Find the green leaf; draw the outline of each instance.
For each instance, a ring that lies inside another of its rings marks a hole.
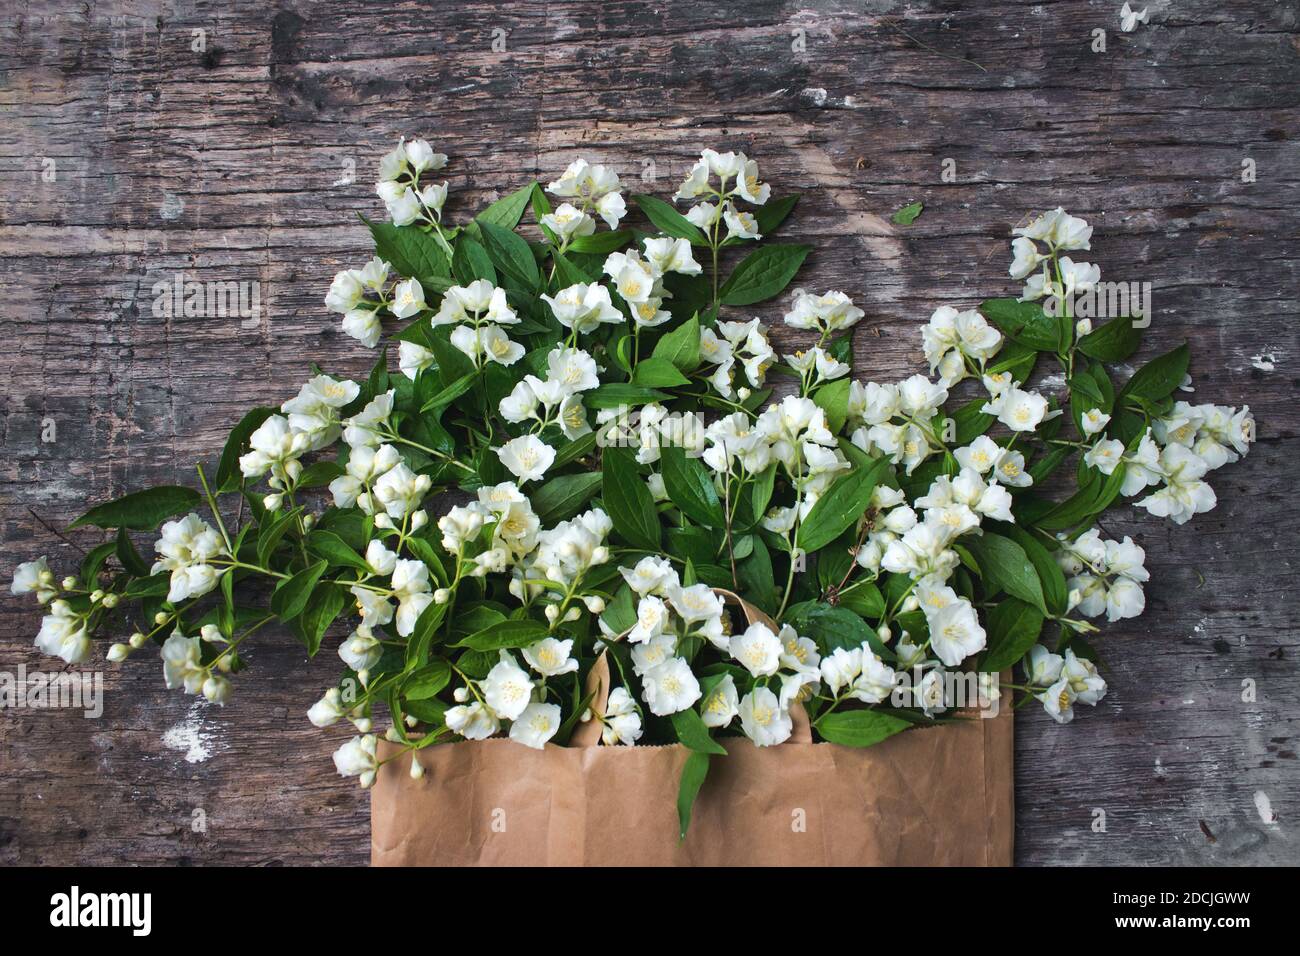
[[[1020,545],[1011,539],[985,531],[981,536],[968,536],[962,540],[978,563],[986,588],[990,594],[1000,590],[1029,603],[1045,613],[1047,609],[1037,571]]]
[[[634,233],[630,230],[614,230],[616,231],[594,233],[590,235],[574,237],[569,243],[568,251],[574,253],[596,255],[605,255],[622,248],[634,240]]]
[[[391,223],[370,221],[363,218],[369,228],[375,243],[376,256],[390,264],[399,275],[417,280],[427,294],[447,284],[436,280],[450,277],[450,264],[444,251],[434,236],[425,233],[415,226],[396,226]]]
[[[1140,343],[1141,332],[1133,327],[1132,319],[1128,317],[1120,317],[1111,320],[1078,340],[1076,347],[1083,354],[1100,361],[1117,362],[1127,359],[1136,351]]]
[[[1007,337],[1025,346],[1041,351],[1057,352],[1060,343],[1058,325],[1056,318],[1046,315],[1040,303],[1035,301],[1023,302],[1009,298],[983,300],[978,311],[998,327]]]
[[[987,672],[1000,671],[1012,666],[1023,657],[1038,639],[1044,620],[1042,612],[1031,604],[1015,598],[1007,598],[996,605],[987,617],[988,642],[981,661],[980,670]]]
[[[704,233],[668,203],[652,196],[644,195],[634,195],[632,199],[651,222],[661,231],[670,236],[686,239],[696,245],[706,245]]]
[[[787,287],[811,250],[812,246],[804,245],[771,244],[758,247],[740,262],[718,292],[722,304],[736,306],[748,305],[775,297]]]
[[[531,183],[518,190],[495,201],[474,218],[481,224],[485,221],[495,226],[512,231],[518,224],[537,184]]]
[[[653,498],[629,451],[625,449],[611,446],[604,449],[602,468],[602,498],[615,529],[632,546],[656,552],[660,551],[661,529]]]
[[[527,242],[509,229],[480,218],[479,223],[487,253],[497,268],[530,292],[537,290],[542,282],[534,256]]]
[[[677,806],[679,821],[680,839],[684,841],[689,827],[694,803],[708,773],[710,758],[709,754],[692,751],[684,764],[680,780]]]
[[[428,340],[430,349],[433,353],[438,366],[438,380],[447,388],[466,376],[476,374],[474,363],[464,352],[450,344],[450,328],[446,326],[430,330]],[[425,371],[422,376],[429,373]]]
[[[496,623],[463,638],[455,646],[485,652],[526,647],[546,637],[548,633],[547,625],[530,619],[507,619]]]
[[[434,697],[446,687],[450,681],[451,671],[450,664],[445,660],[439,659],[411,673],[403,680],[401,694],[407,700],[424,700]]]
[[[531,494],[532,507],[542,525],[548,528],[575,515],[599,492],[602,482],[602,475],[598,472],[585,472],[577,474],[558,476],[547,481]]]
[[[838,596],[839,606],[847,608],[861,617],[870,621],[878,621],[884,616],[885,610],[884,598],[880,590],[873,582],[855,583],[852,589]]]
[[[472,282],[480,279],[487,280],[495,286],[497,282],[497,274],[489,256],[483,246],[468,236],[463,236],[457,240],[452,265],[457,281],[463,285],[468,285]]]
[[[652,358],[666,360],[682,372],[687,373],[695,370],[700,365],[700,328],[698,317],[694,315],[679,326],[661,337],[653,350]]]
[[[80,575],[83,582],[89,589],[97,586],[96,578],[105,560],[116,551],[116,541],[110,540],[95,547],[85,555],[80,567]]]
[[[631,407],[672,398],[669,394],[655,389],[624,383],[607,383],[583,395],[583,402],[590,409],[615,409],[624,405]]]
[[[911,225],[921,213],[924,207],[923,203],[919,202],[913,202],[896,211],[891,218],[892,222],[897,225]]]
[[[850,649],[860,647],[864,642],[869,644],[874,652],[883,659],[889,661],[896,659],[895,654],[883,645],[875,629],[871,627],[857,614],[843,606],[835,606],[819,601],[807,601],[796,605],[787,612],[783,622],[795,628],[798,633],[814,640],[823,654],[828,654],[839,648]]]
[[[1118,406],[1122,406],[1126,398],[1137,398],[1152,402],[1166,398],[1182,383],[1186,375],[1189,361],[1188,347],[1185,343],[1175,349],[1151,361],[1135,372],[1122,389],[1116,401]]]
[[[737,571],[737,576],[746,598],[768,614],[776,614],[778,604],[775,576],[769,552],[761,537],[754,535],[741,538],[738,543],[751,542],[752,552],[740,562]],[[737,552],[737,560],[741,557]]]
[[[319,558],[325,558],[331,566],[348,567],[364,571],[369,573],[370,569],[363,557],[356,552],[338,535],[326,530],[314,530],[305,538],[306,549]]]
[[[854,469],[840,476],[817,502],[797,529],[797,545],[809,552],[815,551],[830,543],[863,515],[869,505],[874,487],[890,468],[887,458],[876,459],[869,467]]]
[[[257,544],[257,553],[259,562],[263,567],[267,567],[269,559],[285,534],[294,524],[302,509],[296,508],[282,514],[277,518],[272,518],[269,514],[259,529]]]
[[[325,632],[342,611],[347,601],[347,592],[340,586],[328,586],[318,588],[311,594],[305,609],[293,626],[305,646],[310,656],[314,656],[318,651]]]
[[[471,372],[457,378],[423,403],[420,410],[426,412],[447,406],[472,388],[479,377],[478,372]]]
[[[221,490],[232,490],[238,487],[242,478],[239,466],[239,458],[247,452],[249,439],[252,433],[277,411],[269,407],[259,406],[246,413],[230,433],[221,455],[215,478],[215,486]]]
[[[332,481],[344,474],[344,469],[335,460],[321,459],[307,466],[301,473],[295,485],[296,489],[308,489],[326,486]]]
[[[765,237],[776,230],[792,211],[800,198],[797,193],[777,199],[772,199],[754,211],[759,233]]]
[[[812,396],[815,404],[825,411],[827,426],[833,435],[840,432],[847,418],[850,379],[846,377],[829,383],[817,389]]]
[[[673,363],[665,359],[652,356],[641,360],[634,368],[632,379],[632,385],[653,388],[668,388],[689,385],[689,381]]]
[[[271,600],[271,610],[284,622],[288,622],[303,612],[328,564],[325,560],[321,560],[283,581],[276,587]]]
[[[128,494],[122,497],[91,509],[70,524],[69,529],[90,525],[108,529],[121,528],[138,531],[150,531],[155,529],[163,520],[195,509],[202,499],[199,493],[188,487],[164,485]]]
[[[136,577],[147,577],[151,573],[149,564],[140,556],[125,528],[119,528],[115,541],[115,552],[118,559],[127,572]]]
[[[679,741],[689,749],[697,753],[726,755],[726,750],[710,736],[709,728],[705,725],[699,713],[691,707],[671,715],[671,720]]]
[[[670,500],[690,519],[708,528],[721,529],[726,525],[723,510],[712,481],[700,460],[687,457],[684,448],[669,446],[661,449],[661,469],[666,490]]]
[[[846,746],[862,748],[871,746],[911,726],[911,722],[883,711],[861,709],[857,710],[831,712],[821,717],[815,725],[821,736],[827,741]]]
[[[1057,561],[1047,548],[1021,527],[1014,525],[1008,525],[1003,527],[1008,536],[1021,546],[1035,569],[1042,586],[1046,610],[1053,615],[1064,615],[1068,600],[1068,590],[1064,575]]]

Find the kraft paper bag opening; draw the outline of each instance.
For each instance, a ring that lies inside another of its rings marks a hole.
[[[425,776],[411,779],[409,754],[383,764],[371,795],[372,865],[649,866],[738,865],[871,866],[1010,866],[1014,820],[1012,708],[1003,705],[996,717],[971,717],[937,727],[908,730],[864,750],[811,741],[811,730],[800,706],[790,741],[761,749],[742,737],[719,738],[728,755],[712,757],[709,772],[695,803],[688,835],[680,841],[676,804],[680,773],[689,753],[682,745],[602,747],[598,720],[578,725],[567,747],[549,745],[538,751],[501,738],[434,745],[418,752]],[[603,654],[587,676],[593,709],[602,712],[611,680]],[[399,746],[381,741],[380,760],[402,752]],[[729,593],[718,592],[752,617],[754,610]]]

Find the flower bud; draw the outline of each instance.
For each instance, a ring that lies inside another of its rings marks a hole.
[[[202,687],[202,693],[207,700],[218,705],[223,705],[229,699],[231,688],[230,680],[221,675],[211,675],[205,681]]]
[[[565,613],[564,620],[566,622],[572,622],[578,620],[581,615],[581,609],[577,607],[572,607]]]
[[[412,780],[419,780],[423,778],[425,771],[418,759],[413,753],[410,774]]]
[[[114,643],[110,648],[106,656],[107,660],[114,663],[123,661],[129,656],[131,648],[127,644],[121,643]]]
[[[468,689],[465,687],[459,687],[454,690],[453,695],[454,700],[459,703],[463,703],[468,699],[469,695]]]
[[[317,518],[314,514],[306,514],[302,516],[302,523],[305,530],[310,530],[316,524]]]
[[[451,593],[449,589],[445,588],[437,588],[433,594],[433,599],[435,603],[440,605],[445,604],[449,601]]]
[[[902,605],[902,610],[905,612],[912,612],[918,610],[920,606],[920,600],[914,595],[909,595],[904,601]]]
[[[606,607],[606,602],[600,595],[589,595],[582,599],[589,612],[593,614],[602,614]]]
[[[548,622],[554,624],[559,614],[558,605],[551,604],[546,606],[544,612],[546,618]]]
[[[278,493],[274,493],[265,496],[263,500],[263,504],[266,510],[271,511],[276,511],[280,509],[284,496]]]
[[[62,587],[66,590],[70,590],[75,588],[78,586],[79,582],[77,577],[69,575],[62,580]]]
[[[408,728],[415,728],[419,722],[417,718],[412,715],[406,715],[404,718],[405,723]]]
[[[294,459],[285,464],[285,472],[291,481],[296,482],[302,471],[303,467],[300,461]]]
[[[424,527],[428,522],[428,516],[427,511],[423,510],[414,511],[410,516],[410,527],[412,532],[417,531]]]
[[[386,740],[396,743],[401,741],[401,736],[396,727],[391,726],[386,729],[384,736]]]
[[[579,717],[581,723],[589,723],[593,716],[591,708],[586,708]]]
[[[90,593],[90,599],[92,603],[98,603],[104,598],[104,591],[101,589],[96,589]]]
[[[226,640],[218,627],[214,624],[206,624],[200,630],[200,636],[202,641],[209,643],[226,643]]]
[[[364,668],[357,672],[357,678],[363,687],[367,686],[369,681],[370,673],[369,668]]]
[[[364,771],[359,777],[359,783],[362,789],[368,789],[375,783],[376,773],[373,771]]]
[[[742,402],[749,398],[752,394],[750,389],[742,386],[737,391],[737,396]]]
[[[888,624],[883,623],[877,628],[877,633],[882,642],[886,642],[886,643],[892,639],[892,632]]]
[[[386,512],[380,512],[374,516],[374,523],[377,528],[384,529],[391,529],[395,526],[392,519]]]
[[[49,587],[53,585],[55,581],[55,576],[53,572],[47,569],[41,572],[38,576],[38,582],[45,587]]]
[[[114,593],[108,593],[103,596],[102,602],[104,607],[108,609],[113,609],[119,604],[119,596]]]
[[[610,553],[608,548],[602,545],[593,549],[591,561],[593,565],[606,563],[609,559]]]
[[[1093,330],[1092,321],[1088,318],[1082,318],[1076,324],[1076,333],[1079,338],[1087,335]]]
[[[370,733],[373,725],[370,717],[359,717],[355,718],[349,718],[359,733],[364,734]]]
[[[232,651],[223,654],[216,660],[215,665],[219,671],[226,673],[230,673],[234,666],[236,659],[236,653]]]
[[[160,611],[154,615],[154,623],[157,625],[163,625],[169,620],[170,616],[166,612]]]
[[[146,643],[147,639],[146,635],[137,631],[130,636],[128,643],[132,649],[139,649]]]

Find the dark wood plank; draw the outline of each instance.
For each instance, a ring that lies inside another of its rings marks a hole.
[[[1067,0],[1029,5],[752,2],[557,3],[302,3],[80,4],[17,2],[0,28],[0,291],[5,329],[0,577],[41,552],[69,568],[77,552],[31,517],[61,524],[91,502],[149,482],[188,481],[248,405],[282,402],[306,375],[308,357],[341,374],[363,375],[371,360],[320,306],[330,276],[368,254],[357,212],[374,213],[373,163],[402,134],[428,136],[452,157],[453,217],[581,154],[610,164],[668,194],[702,146],[741,147],[758,157],[778,192],[804,192],[790,235],[818,244],[802,282],[847,290],[868,312],[868,332],[857,339],[857,374],[892,379],[920,368],[919,326],[936,306],[1007,293],[1007,233],[1027,212],[1061,204],[1097,224],[1094,256],[1109,278],[1154,281],[1157,313],[1147,352],[1191,340],[1198,400],[1253,406],[1261,441],[1246,463],[1218,473],[1219,509],[1179,529],[1152,520],[1106,521],[1110,532],[1139,534],[1153,574],[1146,615],[1104,634],[1110,697],[1066,729],[1027,709],[1017,721],[1018,860],[1024,864],[1295,863],[1297,701],[1297,510],[1287,476],[1297,456],[1297,188],[1299,184],[1296,10],[1270,2],[1152,4],[1151,24],[1121,35],[1116,5]],[[182,862],[363,864],[367,858],[368,802],[328,761],[337,736],[314,731],[303,713],[335,670],[330,650],[311,663],[287,638],[262,642],[224,711],[163,690],[156,661],[105,669],[106,709],[98,721],[60,710],[0,714],[0,862]],[[269,311],[259,322],[155,317],[150,287],[182,270],[198,279],[258,280]],[[0,670],[49,666],[30,646],[38,620],[30,604],[0,598]],[[914,199],[927,207],[912,227],[891,226],[889,214]],[[1089,49],[1095,28],[1107,30],[1107,53]],[[1257,182],[1241,182],[1242,159],[1256,162]],[[1242,681],[1256,683],[1257,702],[1242,702]],[[493,52],[493,29],[505,31],[506,52]],[[56,181],[41,179],[45,158],[56,161]],[[46,419],[57,426],[57,441],[40,441]],[[940,177],[950,157],[957,181]]]

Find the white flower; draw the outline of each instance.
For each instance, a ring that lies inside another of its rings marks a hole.
[[[642,735],[641,717],[637,711],[635,702],[624,686],[611,690],[606,707],[602,732],[602,740],[605,745],[633,745]]]
[[[1026,656],[1023,663],[1027,679],[1030,684],[1040,686],[1051,685],[1059,679],[1064,659],[1059,655],[1053,654],[1044,646],[1036,643],[1030,650]]]
[[[849,696],[864,703],[871,704],[883,702],[890,696],[897,681],[897,676],[894,670],[889,667],[865,645],[862,649],[862,671],[852,683]]]
[[[426,171],[436,171],[446,166],[448,158],[445,154],[434,152],[428,141],[421,139],[414,139],[398,147],[404,149],[404,157],[406,161],[417,175]]]
[[[1022,236],[1045,242],[1054,248],[1060,250],[1090,250],[1089,240],[1093,229],[1084,220],[1066,214],[1062,208],[1058,208],[1040,216],[1024,227],[1013,229],[1013,235]]]
[[[659,716],[667,716],[693,706],[701,696],[700,686],[688,663],[684,658],[677,657],[670,659],[646,672],[643,678],[644,697],[652,712]]]
[[[1022,236],[1013,240],[1012,249],[1014,256],[1009,271],[1011,278],[1018,280],[1023,280],[1038,267],[1045,257],[1038,250],[1037,246],[1030,238]]]
[[[677,200],[686,199],[692,199],[707,192],[709,188],[709,179],[710,171],[708,163],[701,159],[692,168],[687,177],[673,197]]]
[[[320,450],[336,441],[341,432],[338,410],[355,400],[361,389],[358,384],[348,380],[337,380],[327,375],[317,375],[302,386],[298,395],[282,404],[281,411],[288,415],[288,424],[291,431],[306,436],[306,450]],[[280,477],[272,468],[273,475]]]
[[[562,204],[552,212],[543,216],[540,223],[558,237],[563,243],[576,236],[586,236],[594,233],[596,226],[594,219],[568,202]]]
[[[376,446],[381,444],[384,437],[382,433],[392,413],[395,394],[395,390],[391,389],[384,393],[377,395],[368,402],[361,412],[344,421],[343,440],[354,449],[361,446]]]
[[[694,258],[690,241],[684,238],[662,237],[643,239],[646,260],[661,274],[671,272],[687,275],[700,275],[703,268]]]
[[[432,480],[426,475],[417,475],[402,461],[389,469],[375,481],[373,489],[374,498],[391,518],[401,520],[417,509],[432,486]]]
[[[600,384],[597,365],[588,353],[580,349],[557,347],[550,352],[547,357],[548,380],[557,384],[565,395],[597,388]]]
[[[701,707],[703,724],[711,728],[727,727],[739,713],[738,704],[739,698],[732,675],[727,673],[705,697]]]
[[[163,662],[165,686],[169,689],[184,688],[186,693],[194,694],[199,692],[208,673],[201,663],[200,640],[198,636],[186,637],[178,630],[172,633],[160,648],[160,656]]]
[[[832,694],[838,694],[840,689],[853,683],[861,673],[863,649],[838,647],[819,661],[820,675]]]
[[[365,292],[360,273],[356,270],[347,270],[336,273],[325,299],[325,305],[329,311],[345,314],[354,310],[364,297]]]
[[[649,556],[643,557],[633,569],[619,568],[620,573],[631,589],[640,597],[653,593],[658,594],[671,593],[679,587],[679,578],[669,559],[663,557]]]
[[[1098,408],[1093,408],[1084,413],[1081,417],[1082,430],[1085,436],[1089,437],[1103,431],[1111,419],[1110,415],[1103,412]]]
[[[741,700],[738,709],[743,731],[757,747],[781,744],[791,737],[793,723],[788,711],[782,708],[776,695],[765,687],[757,687]]]
[[[36,592],[38,601],[43,604],[47,602],[59,592],[53,587],[54,577],[48,566],[46,557],[42,556],[36,560],[22,563],[16,568],[11,585],[11,594],[18,595]]]
[[[401,340],[399,344],[399,369],[408,379],[415,380],[418,373],[432,366],[436,360],[432,351],[416,343]]]
[[[1105,680],[1099,675],[1096,667],[1092,661],[1078,658],[1072,649],[1066,649],[1061,675],[1069,684],[1078,702],[1089,705],[1095,705],[1104,697],[1107,687]]]
[[[1048,417],[1048,401],[1037,393],[1023,390],[1013,385],[983,405],[981,411],[995,416],[1002,424],[1016,432],[1027,432],[1035,430],[1042,421]]]
[[[578,661],[571,656],[572,640],[561,641],[551,637],[547,637],[538,642],[523,649],[523,657],[534,670],[545,677],[553,677],[576,671],[579,666]]]
[[[756,623],[749,626],[743,633],[731,636],[729,644],[729,651],[732,657],[738,661],[755,677],[762,677],[774,675],[779,668],[782,649],[782,643],[768,626],[761,623]]]
[[[744,199],[754,205],[764,205],[770,197],[771,191],[770,185],[760,182],[757,163],[741,153],[739,157],[741,162],[736,178],[736,191]]]
[[[58,657],[70,664],[81,663],[90,657],[91,644],[84,616],[73,611],[65,600],[54,600],[50,605],[50,613],[43,618],[34,645],[45,654]]]
[[[560,325],[574,330],[580,334],[585,334],[594,330],[602,323],[618,324],[624,321],[622,313],[612,305],[608,289],[599,283],[577,283],[559,291],[554,297],[543,294],[539,297],[548,303],[553,314]]]
[[[398,557],[395,552],[387,548],[381,540],[376,539],[369,541],[365,556],[366,562],[373,574],[380,575],[391,575],[394,571]]]
[[[527,674],[507,651],[501,649],[498,663],[491,669],[481,685],[484,698],[488,707],[501,718],[516,720],[528,705],[534,685]]]
[[[1144,23],[1148,23],[1148,12],[1147,8],[1143,8],[1141,12],[1134,11],[1126,0],[1120,10],[1121,28],[1122,32],[1127,33],[1133,32],[1139,22]]]
[[[670,597],[674,609],[688,625],[720,617],[724,612],[723,602],[707,584],[697,584],[678,589]]]
[[[446,291],[439,309],[430,320],[435,326],[469,322],[476,325],[483,320],[499,325],[513,325],[520,321],[514,311],[509,307],[505,291],[486,280],[480,279],[472,282],[467,286],[454,286]]]
[[[1058,723],[1064,724],[1069,722],[1074,718],[1073,705],[1076,695],[1068,680],[1063,677],[1038,696],[1043,703],[1046,711]]]
[[[739,210],[732,203],[728,202],[723,209],[723,218],[728,228],[728,238],[750,239],[757,240],[762,238],[755,217],[750,213]]]
[[[359,341],[368,348],[374,348],[377,344],[382,333],[382,327],[376,310],[366,309],[354,309],[344,315],[341,325],[343,332],[349,336]]]
[[[784,322],[794,328],[833,332],[853,326],[864,316],[865,312],[853,305],[852,300],[841,292],[829,291],[819,296],[797,289],[793,294],[792,310],[784,315]]]
[[[644,596],[638,601],[636,623],[628,634],[628,642],[635,644],[650,641],[663,635],[668,628],[671,620],[667,606],[661,598],[653,596]]]
[[[249,436],[250,451],[238,459],[242,474],[247,478],[256,478],[270,472],[277,481],[289,480],[295,462],[308,450],[311,443],[309,435],[293,430],[288,419],[278,415],[271,415]]]
[[[685,218],[704,232],[709,232],[711,228],[718,220],[721,214],[719,206],[708,202],[700,202],[687,211]]]
[[[1125,576],[1112,581],[1105,591],[1105,599],[1107,620],[1113,622],[1141,615],[1145,609],[1145,596],[1141,585]]]
[[[559,729],[561,722],[561,710],[559,706],[547,703],[534,702],[529,704],[511,725],[509,732],[510,739],[529,747],[540,750],[544,748],[545,743],[551,739]]]
[[[609,167],[589,164],[583,159],[578,159],[569,165],[560,179],[548,184],[547,191],[561,198],[577,198],[583,200],[585,204],[593,202],[598,213],[611,229],[616,229],[626,210],[625,203],[620,192],[620,182],[616,173]]]
[[[340,659],[354,671],[359,672],[372,668],[382,656],[382,647],[367,625],[363,624],[346,640],[341,643],[338,652]],[[384,602],[388,609],[391,620],[391,606]]]
[[[917,588],[917,594],[930,631],[931,647],[936,657],[949,667],[955,667],[968,657],[982,650],[986,644],[986,635],[971,604],[964,598],[957,596],[952,588],[944,586],[934,587],[923,581]]]
[[[481,702],[476,701],[467,705],[455,706],[447,710],[444,718],[447,728],[469,740],[481,740],[490,737],[499,731],[499,721],[497,716]]]
[[[535,435],[529,434],[512,439],[496,451],[503,465],[522,483],[542,478],[555,459],[555,450]]]
[[[995,442],[986,436],[979,436],[969,445],[954,452],[954,456],[963,469],[970,469],[981,475],[993,470],[1004,450]]]
[[[396,614],[397,631],[399,635],[405,637],[411,634],[419,617],[432,602],[431,586],[428,577],[428,568],[422,561],[416,560],[399,559],[395,561],[391,579],[392,596],[400,602]]]
[[[412,278],[403,281],[395,287],[393,297],[389,307],[393,314],[399,318],[408,318],[417,314],[426,308],[424,293],[419,281]]]
[[[1182,444],[1170,444],[1161,453],[1160,464],[1166,484],[1153,494],[1135,503],[1158,517],[1170,517],[1176,524],[1183,524],[1196,514],[1211,510],[1217,504],[1217,497],[1209,484],[1201,480],[1208,470],[1206,462]]]
[[[307,715],[310,722],[315,726],[319,728],[330,726],[335,723],[346,714],[341,701],[341,691],[337,688],[330,688],[309,710]]]
[[[345,743],[334,753],[333,758],[338,773],[343,777],[361,776],[363,785],[367,784],[367,774],[372,781],[378,767],[378,761],[376,756],[377,738],[372,733],[362,736],[355,736]]]
[[[217,584],[221,572],[208,562],[224,554],[223,542],[217,532],[196,514],[192,513],[178,521],[169,521],[162,526],[160,539],[153,546],[159,558],[152,567],[152,573],[170,571],[170,587],[167,600],[174,604],[206,594]]]

